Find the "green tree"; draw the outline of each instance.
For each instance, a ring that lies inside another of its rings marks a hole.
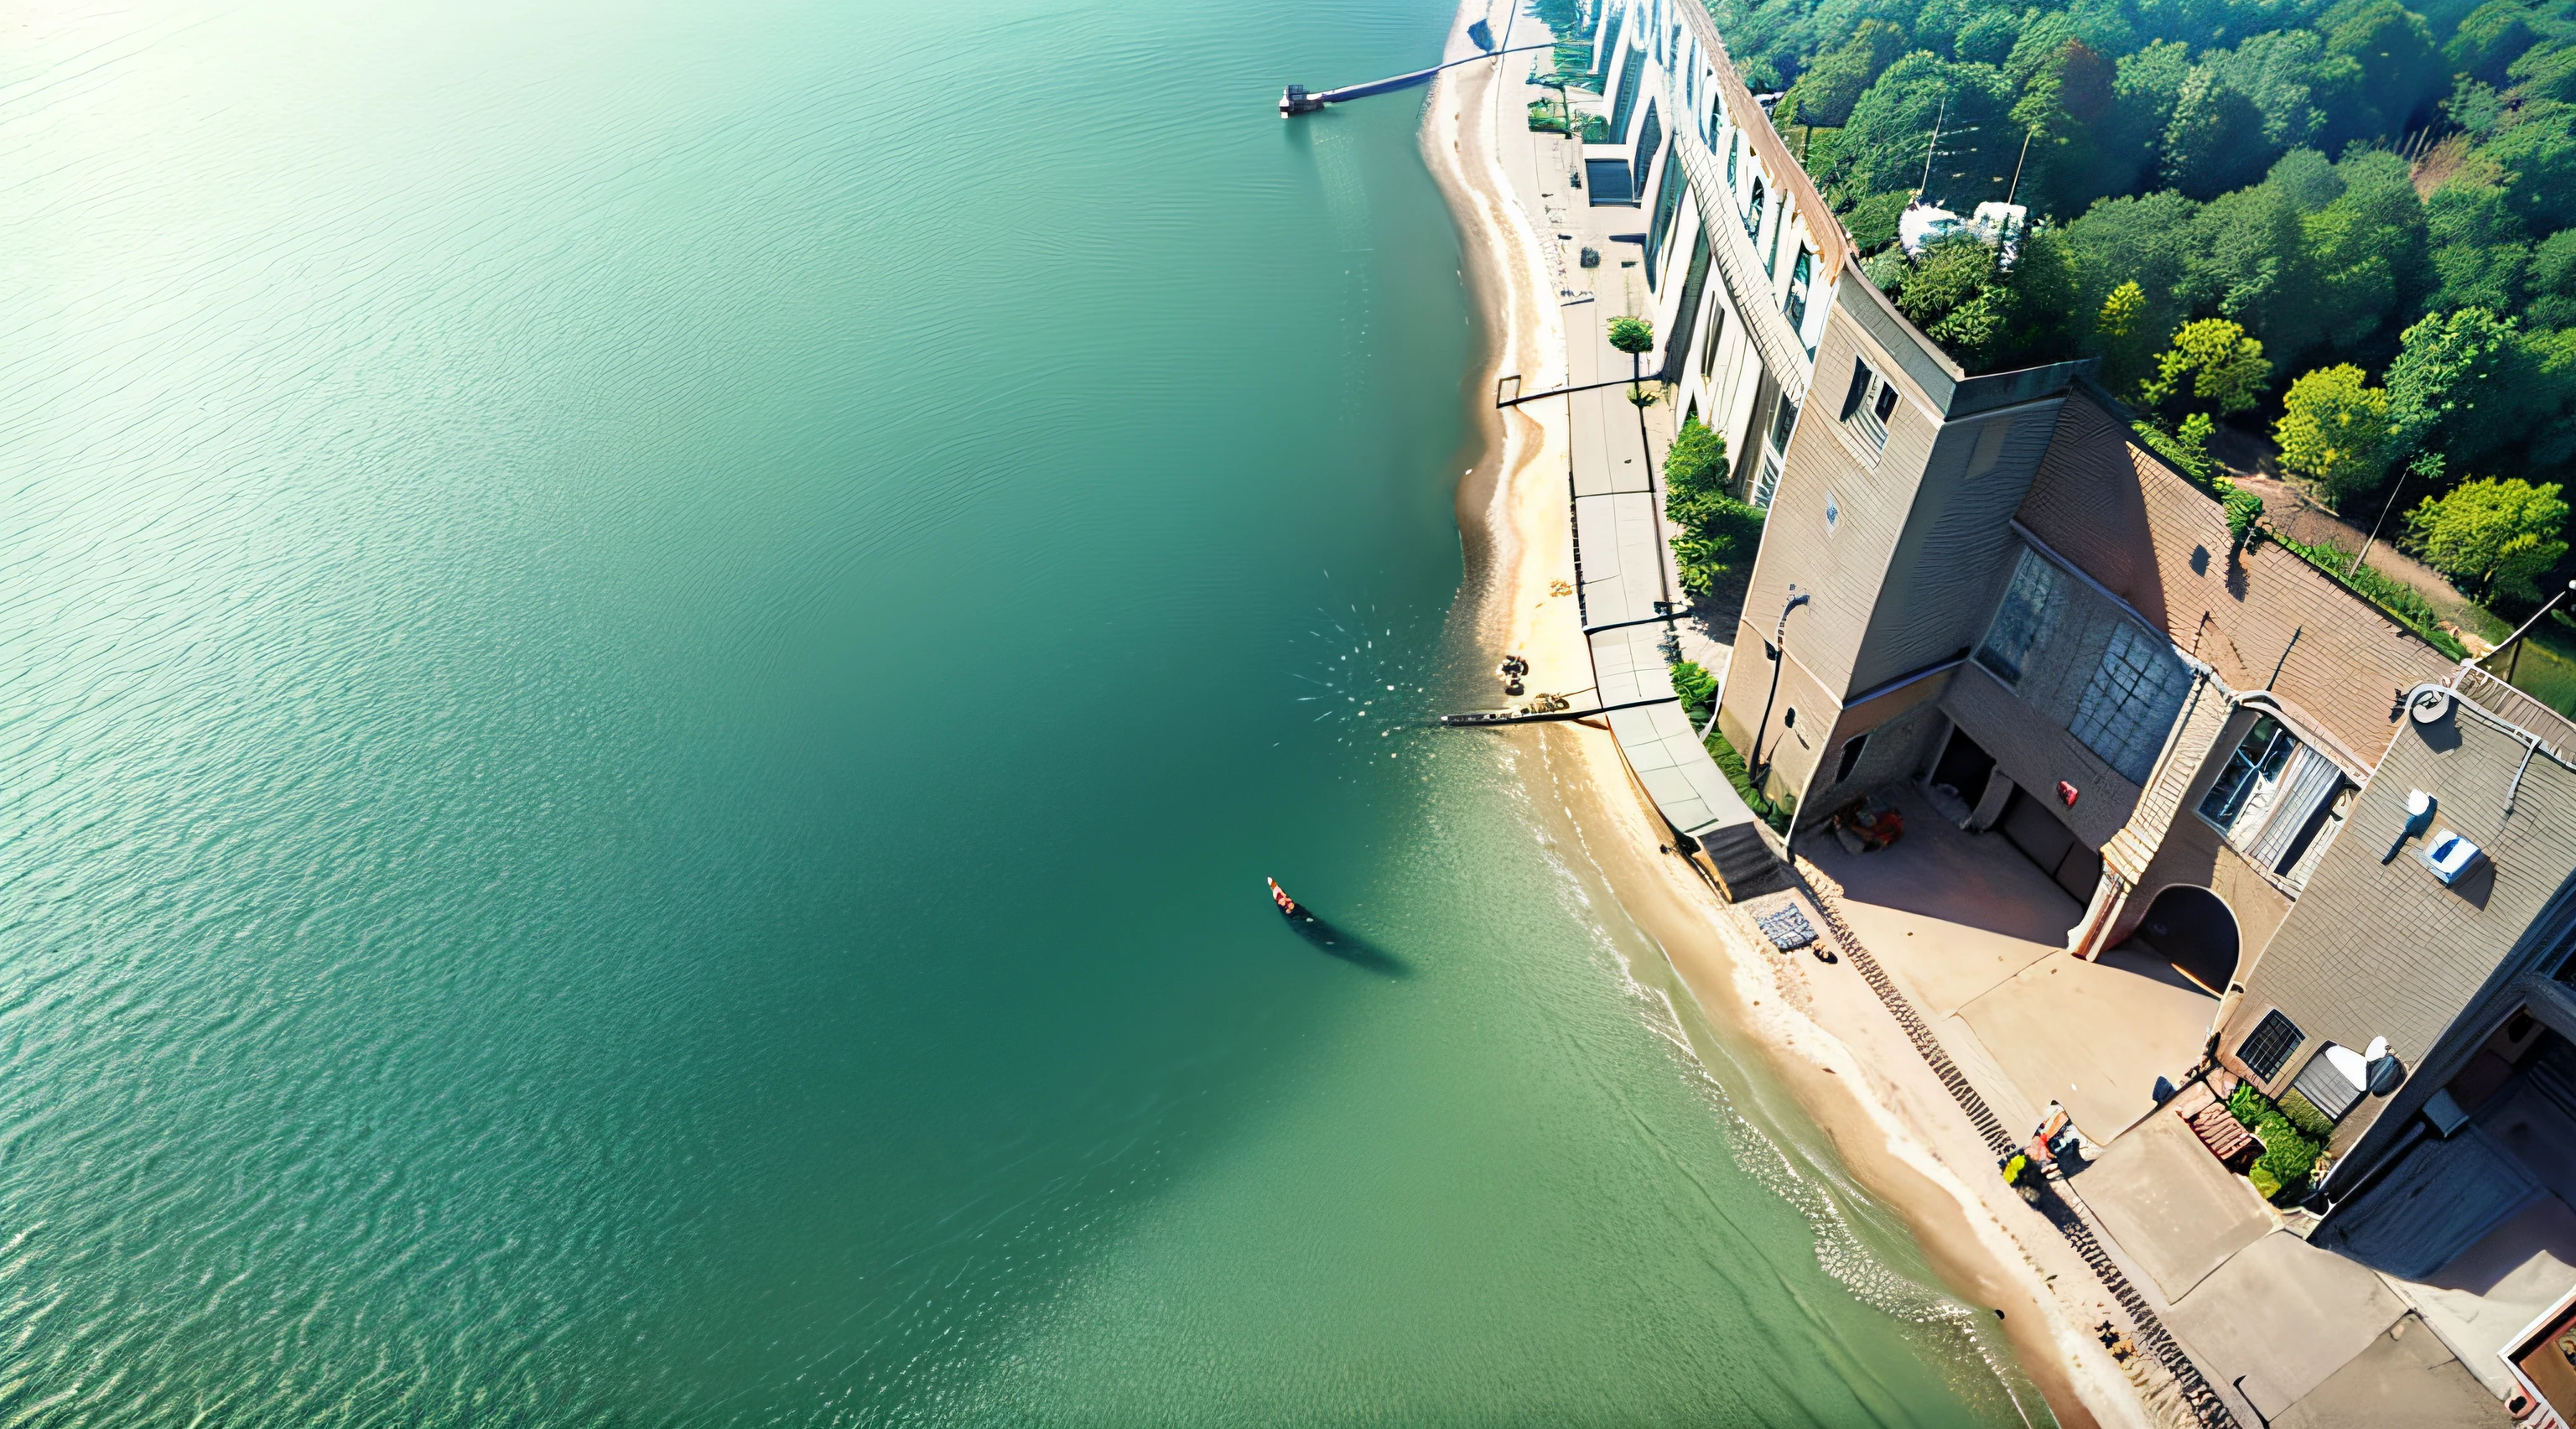
[[[2166,39],[2117,59],[2112,111],[2101,128],[2101,148],[2110,172],[2105,175],[2105,192],[2125,192],[2152,169],[2192,68],[2187,44]]]
[[[2431,302],[2436,309],[2482,308],[2509,312],[2518,307],[2530,259],[2529,230],[2509,205],[2505,190],[2494,185],[2456,177],[2436,190],[2424,206],[2434,265],[2442,281]]]
[[[1651,319],[1623,315],[1610,318],[1607,327],[1607,337],[1613,348],[1632,357],[1632,375],[1636,372],[1635,364],[1640,357],[1654,348],[1654,337]]]
[[[1675,562],[1684,588],[1703,597],[1713,589],[1717,578],[1734,569],[1735,562],[1758,547],[1763,513],[1729,495],[1725,439],[1693,417],[1686,418],[1665,456],[1665,514],[1682,532],[1674,541]]]
[[[1931,243],[1905,278],[1895,299],[1900,309],[1936,341],[1940,341],[1973,370],[2000,339],[2008,314],[2005,298],[1993,281],[1997,267],[1997,252],[1974,235],[1960,234]]]
[[[1612,348],[1631,356],[1632,378],[1627,397],[1636,409],[1641,446],[1648,463],[1653,461],[1651,442],[1645,419],[1645,410],[1656,399],[1642,386],[1641,357],[1656,345],[1650,319],[1623,315],[1611,318],[1607,325],[1607,336]]]
[[[2269,341],[2276,328],[2296,326],[2286,304],[2284,288],[2303,258],[2303,217],[2283,187],[2266,181],[2220,195],[2193,215],[2184,287],[2194,309],[2235,319]]]
[[[2229,83],[2214,65],[2200,64],[2187,74],[2164,135],[2159,172],[2166,182],[2190,197],[2207,199],[2256,180],[2278,151],[2263,139],[2263,116],[2248,97]]]
[[[2576,224],[2576,105],[2557,101],[2525,100],[2500,125],[2495,137],[2480,149],[2480,157],[2503,172],[2508,203],[2534,231],[2545,232]]]
[[[2007,117],[2011,98],[1999,72],[1990,66],[1953,64],[1920,50],[1897,59],[1857,101],[1837,145],[1831,182],[1848,193],[1862,195],[1911,190],[1922,184],[1927,197],[1966,214],[1978,201],[2003,198],[2022,139]],[[1941,133],[1938,155],[1932,155],[1929,182],[1925,180],[1925,162],[1937,120]]]
[[[2094,321],[2094,336],[2090,347],[2102,359],[2101,378],[2114,392],[2130,392],[2152,372],[2155,347],[2146,294],[2135,280],[2125,281],[2102,301]]]
[[[2529,317],[2536,326],[2555,329],[2576,327],[2576,229],[2565,229],[2551,235],[2536,247],[2528,274]]]
[[[1727,482],[1727,445],[1723,435],[1701,423],[1695,414],[1686,418],[1665,455],[1663,466],[1666,485],[1666,513],[1675,523],[1687,526],[1695,520],[1691,503],[1710,495],[1723,493]]]
[[[2532,12],[2519,0],[2486,0],[2461,21],[2444,48],[2445,59],[2452,69],[2489,88],[2507,83],[2507,67],[2539,39],[2530,22]]]
[[[2569,547],[2561,537],[2569,509],[2557,484],[2533,485],[2521,479],[2468,480],[2444,496],[2426,499],[2407,515],[2410,543],[2434,569],[2472,586],[2480,601],[2498,592],[2536,599],[2535,578],[2553,566]]]
[[[2414,114],[2443,89],[2448,72],[2422,16],[2408,10],[2396,0],[2342,0],[2317,21],[2329,55],[2349,58],[2358,68],[2351,99],[2321,137],[2330,149],[2354,139],[2394,138],[2405,128]]]
[[[2044,55],[2021,86],[2009,122],[2030,136],[2021,200],[2039,209],[2076,214],[2095,200],[2123,190],[2136,170],[2117,162],[2105,145],[2106,127],[2116,108],[2114,64],[2079,38],[2066,38]],[[2016,45],[2014,65],[2021,63],[2023,45]],[[2023,44],[2043,35],[2036,26]]]
[[[2147,303],[2138,317],[2150,348],[2189,316],[2184,280],[2192,252],[2192,220],[2199,205],[2169,190],[2141,196],[2116,198],[2097,203],[2081,217],[2065,226],[2064,232],[2076,276],[2075,308],[2084,313],[2100,313],[2113,291],[2124,284],[2138,286]]]
[[[2151,406],[2182,399],[2226,415],[2253,408],[2270,380],[2272,365],[2263,355],[2263,344],[2247,336],[2240,324],[2222,319],[2205,319],[2185,324],[2175,336],[2172,346],[2158,357],[2156,374],[2142,386],[2142,395]]]
[[[2517,322],[2483,309],[2473,308],[2451,313],[2430,315],[2404,330],[2400,351],[2385,373],[2393,435],[2401,450],[2438,449],[2460,464],[2498,448],[2512,436],[2496,430],[2493,420],[2478,420],[2479,399],[2496,388],[2514,357]]]
[[[2302,217],[2300,250],[2281,272],[2279,296],[2268,311],[2266,340],[2286,357],[2295,357],[2320,344],[2348,353],[2364,346],[2428,289],[2422,276],[2429,267],[2425,219],[2407,162],[2384,150],[2353,154],[2333,167],[2330,183],[2340,189],[2322,209]],[[2303,164],[2292,171],[2312,194],[2321,190]]]
[[[1846,43],[1822,55],[1797,80],[1774,109],[1773,122],[1784,132],[1796,124],[1838,127],[1848,123],[1854,105],[1875,80],[1905,51],[1906,37],[1902,27],[1879,19],[1863,20]]]
[[[2294,380],[2285,397],[2285,414],[2274,427],[2284,468],[2317,481],[2333,502],[2376,485],[2394,452],[2387,391],[2368,385],[2366,372],[2348,363],[2309,372]]]

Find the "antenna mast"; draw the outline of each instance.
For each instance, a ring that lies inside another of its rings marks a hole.
[[[1927,151],[1923,179],[1916,192],[1916,198],[1921,199],[1928,188],[1929,173],[1937,148],[1941,127],[1946,115],[1946,92],[1936,113],[1936,122]]]

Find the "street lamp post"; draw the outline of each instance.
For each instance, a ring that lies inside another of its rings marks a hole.
[[[1793,583],[1788,587],[1790,594],[1782,610],[1775,629],[1775,638],[1766,649],[1766,657],[1772,664],[1772,675],[1761,719],[1757,722],[1751,759],[1748,763],[1750,776],[1758,793],[1768,768],[1762,761],[1761,748],[1767,729],[1768,718],[1774,702],[1785,652],[1785,625],[1790,612],[1811,601],[1811,592],[1800,592]]]

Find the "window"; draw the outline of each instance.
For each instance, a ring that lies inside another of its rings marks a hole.
[[[1675,145],[1666,156],[1651,220],[1645,253],[1645,273],[1650,291],[1658,286],[1663,246],[1675,229],[1674,219],[1686,179],[1680,169],[1679,146]],[[1650,107],[1647,122],[1647,135],[1659,139],[1655,115]],[[1639,177],[1643,180],[1646,157],[1639,160]],[[1641,199],[1646,191],[1642,186],[1637,191]],[[1641,148],[1641,157],[1647,152]]]
[[[2069,731],[2132,783],[2144,785],[2184,699],[2189,673],[2165,639],[2125,622],[2117,626],[2087,687]]]
[[[1979,663],[2008,683],[2018,682],[2030,651],[2039,644],[2059,602],[2061,579],[2055,567],[2032,551],[2023,550],[2014,575],[1976,656]]]
[[[1850,779],[1859,762],[1868,736],[1864,733],[1846,741],[1841,750],[1834,781],[1838,784]]]
[[[2277,875],[2296,893],[2339,829],[2351,784],[2341,767],[2317,748],[2296,738],[2273,716],[2263,715],[2239,742],[2199,807],[2203,817],[2219,828],[2229,844],[2263,871]]]
[[[1726,178],[1730,191],[1737,185],[1737,175],[1738,157],[1740,146],[1738,136],[1729,135],[1727,145],[1727,159]]]
[[[1650,99],[1640,127],[1632,162],[1632,191],[1640,202],[1644,200],[1650,183],[1655,177],[1652,166],[1661,149],[1663,131],[1657,105]],[[1659,242],[1659,233],[1653,241]],[[1650,253],[1649,272],[1652,267]]]
[[[1794,262],[1783,309],[1792,327],[1803,336],[1804,326],[1812,267],[1810,252],[1802,246]]]
[[[2269,1011],[2251,1034],[2237,1048],[2238,1059],[2259,1079],[2268,1082],[2275,1078],[2304,1038],[2302,1031],[2276,1008]]]
[[[1887,423],[1896,408],[1898,398],[1895,388],[1871,369],[1865,360],[1856,359],[1852,377],[1841,411],[1842,420],[1860,430],[1873,449],[1883,449],[1888,437]]]
[[[1642,49],[1629,49],[1624,55],[1622,72],[1616,87],[1608,143],[1627,143],[1629,136],[1628,124],[1634,117],[1634,109],[1646,56]]]
[[[2274,717],[2263,714],[2243,738],[2201,803],[2199,812],[2224,830],[2229,829],[2268,782],[2275,780],[2297,743]]]
[[[1765,263],[1766,276],[1776,276],[1778,259],[1783,239],[1790,222],[1791,212],[1784,206],[1773,232],[1773,242],[1766,256]]]
[[[1715,382],[1721,339],[1725,330],[1725,319],[1728,305],[1724,301],[1712,299],[1709,305],[1708,328],[1700,366],[1703,376],[1711,382]]]
[[[1752,181],[1748,204],[1743,223],[1748,236],[1757,240],[1762,226],[1766,195],[1762,180],[1758,176]]]
[[[1798,403],[1783,394],[1777,403],[1768,436],[1769,444],[1772,450],[1784,453],[1793,432],[1799,413]]]
[[[1766,452],[1763,457],[1759,475],[1752,493],[1750,504],[1759,509],[1767,510],[1773,500],[1782,468],[1781,459],[1777,453]]]
[[[2362,1097],[2364,1089],[2351,1081],[2326,1054],[2338,1044],[2327,1042],[2308,1062],[2293,1084],[2293,1089],[2297,1091],[2330,1120],[2340,1121]]]

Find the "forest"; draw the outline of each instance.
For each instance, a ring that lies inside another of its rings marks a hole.
[[[2278,444],[2281,465],[2322,501],[2368,521],[2402,481],[2391,531],[2476,599],[2524,608],[2565,577],[2558,484],[2576,453],[2576,0],[2438,0],[2417,11],[2393,0],[2085,0],[2020,8],[1985,0],[1711,0],[1736,64],[1753,90],[1779,92],[1772,120],[1833,202],[1864,254],[1863,271],[1972,373],[2094,356],[2102,384],[2132,405],[2148,442],[2223,495],[2207,454],[2213,424],[2230,424]],[[1916,192],[1964,217],[1986,199],[2026,204],[2033,223],[2008,252],[1962,236],[1906,256],[1894,242],[1898,217]]]

